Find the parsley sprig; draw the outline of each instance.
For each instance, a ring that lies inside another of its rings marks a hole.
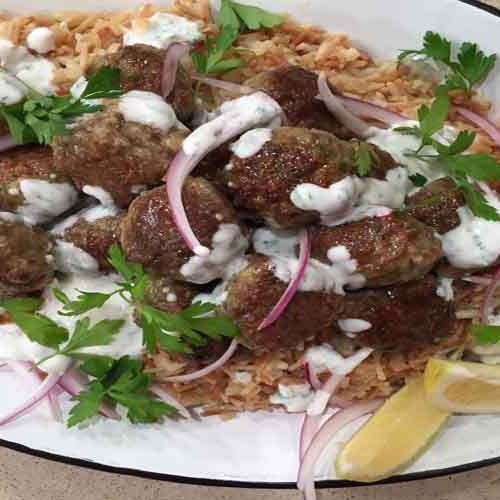
[[[493,344],[500,342],[500,326],[496,325],[472,324],[469,328],[470,332],[475,336],[475,340],[476,344],[480,345],[484,345]]]
[[[355,161],[357,169],[357,175],[361,177],[365,177],[369,174],[371,170],[372,164],[376,164],[380,163],[380,158],[378,154],[374,148],[370,145],[362,142],[358,142],[356,146],[355,155]]]
[[[264,28],[270,28],[280,25],[283,20],[282,16],[271,13],[257,7],[237,3],[230,0],[222,0],[220,11],[216,19],[216,23],[220,31],[219,35],[214,39],[205,39],[205,52],[193,52],[192,59],[198,74],[221,74],[245,66],[246,62],[242,59],[236,57],[226,58],[226,54],[243,30],[254,31]]]
[[[119,97],[122,93],[120,89],[120,75],[118,69],[105,66],[101,68],[88,79],[87,84],[81,96],[77,98],[70,95],[66,96],[43,96],[31,88],[27,97],[21,102],[11,105],[0,105],[0,113],[6,121],[12,136],[17,144],[37,143],[45,145],[50,145],[56,135],[69,135],[68,127],[77,117],[87,113],[95,113],[104,109],[102,105],[91,101],[98,99]]]
[[[421,140],[420,146],[414,152],[408,152],[407,156],[413,157],[443,168],[456,185],[463,193],[469,208],[474,215],[491,221],[500,221],[500,215],[495,208],[488,203],[482,191],[472,184],[471,181],[483,181],[500,180],[500,164],[494,156],[483,154],[463,154],[472,144],[475,138],[476,132],[460,131],[453,143],[449,145],[444,144],[435,139],[435,134],[443,128],[450,108],[450,99],[446,93],[441,92],[430,107],[423,105],[418,110],[418,125],[411,127],[399,127],[394,130],[404,134],[414,135]],[[426,146],[431,148],[431,153],[423,152]],[[423,179],[415,179],[419,182]]]
[[[486,55],[475,43],[465,42],[461,44],[455,61],[452,57],[452,46],[449,40],[437,33],[431,31],[427,31],[424,36],[422,49],[416,50],[402,50],[398,58],[399,62],[401,62],[408,57],[418,55],[433,59],[440,62],[446,66],[448,71],[442,88],[447,91],[456,90],[463,90],[470,96],[475,85],[483,81],[495,65],[497,58],[497,54]]]
[[[117,360],[113,360],[111,364],[97,363],[92,359],[81,365],[81,370],[95,378],[88,386],[88,389],[71,398],[78,403],[71,409],[67,427],[74,426],[98,414],[100,403],[105,402],[113,406],[119,404],[127,408],[127,418],[133,423],[154,423],[164,416],[172,416],[176,414],[176,409],[151,395],[148,391],[152,384],[152,375],[143,371],[141,362],[125,356]]]
[[[143,344],[149,353],[154,353],[158,344],[166,352],[189,353],[193,352],[193,347],[205,346],[208,338],[219,342],[223,337],[234,337],[239,335],[239,329],[229,317],[223,316],[206,316],[216,310],[216,305],[209,303],[196,303],[177,314],[173,314],[154,308],[146,303],[146,291],[151,280],[140,264],[132,263],[127,261],[120,247],[114,245],[109,248],[109,262],[124,280],[117,284],[117,289],[110,293],[91,292],[79,290],[76,299],[70,300],[60,289],[54,289],[55,296],[63,305],[60,315],[77,316],[104,305],[113,296],[118,294],[127,302],[134,306],[139,317],[143,335]]]

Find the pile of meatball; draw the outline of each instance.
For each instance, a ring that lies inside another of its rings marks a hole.
[[[441,179],[426,186],[408,204],[417,206],[413,210],[365,219],[333,227],[321,226],[318,212],[302,210],[290,202],[290,194],[300,183],[312,183],[326,188],[349,175],[356,175],[356,146],[360,141],[341,126],[317,97],[317,75],[302,68],[292,66],[266,71],[244,83],[267,93],[279,103],[286,115],[282,126],[272,130],[272,136],[253,157],[239,158],[227,144],[207,156],[183,185],[183,202],[192,227],[202,245],[212,247],[212,238],[222,224],[235,224],[248,240],[245,264],[229,278],[218,311],[231,317],[241,329],[242,343],[249,349],[292,349],[305,344],[327,342],[343,334],[338,325],[339,319],[361,319],[372,325],[351,339],[355,345],[399,352],[417,350],[456,334],[455,304],[437,295],[436,267],[443,264],[443,255],[438,235],[459,225],[456,209],[465,201]],[[210,292],[223,279],[223,270],[203,283],[194,283],[180,270],[193,257],[173,222],[163,178],[173,157],[181,148],[197,110],[189,73],[179,68],[173,93],[167,99],[186,128],[177,127],[165,132],[140,123],[125,121],[114,104],[105,102],[105,110],[75,122],[69,135],[57,137],[51,147],[21,146],[0,155],[0,298],[40,293],[59,272],[68,272],[53,255],[65,242],[90,255],[98,265],[97,272],[111,272],[107,257],[109,245],[119,244],[130,261],[142,264],[152,278],[147,299],[153,306],[174,313],[188,306],[197,294]],[[276,277],[270,257],[256,253],[251,244],[251,235],[257,228],[272,224],[274,228],[294,230],[308,225],[312,235],[312,258],[328,263],[327,251],[338,244],[346,247],[366,281],[363,289],[344,293],[298,291],[280,317],[266,329],[257,329],[288,286]],[[165,51],[144,45],[134,45],[94,65],[116,65],[120,70],[122,91],[139,90],[161,94],[161,75]],[[23,218],[24,199],[19,184],[26,179],[42,180],[52,184],[70,185],[75,194],[69,207],[62,206],[63,213],[48,213],[34,224]],[[389,154],[379,151],[380,160],[369,175],[382,180],[394,164]],[[441,192],[449,193],[433,203],[419,207],[419,201]]]

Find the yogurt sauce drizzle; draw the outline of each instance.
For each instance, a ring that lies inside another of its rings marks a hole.
[[[4,39],[0,39],[0,65],[8,71],[13,74],[23,82],[37,91],[42,94],[53,94],[56,89],[52,84],[54,66],[52,62],[42,57],[38,57],[30,54],[26,48],[21,46],[15,46],[8,40]],[[4,90],[0,90],[0,95],[4,94]]]
[[[150,19],[132,20],[132,29],[128,31],[124,34],[123,41],[124,45],[144,44],[156,47],[162,49],[166,49],[172,42],[182,42],[193,43],[203,37],[199,29],[197,23],[190,21],[183,17],[164,13],[156,13]]]
[[[0,69],[0,104],[11,105],[16,103],[22,100],[26,96],[28,92],[28,88],[22,82],[11,75],[5,71]]]
[[[110,346],[94,347],[82,349],[83,352],[119,357],[126,354],[138,358],[143,351],[141,329],[135,324],[133,307],[122,299],[119,295],[115,295],[100,308],[87,312],[92,324],[105,319],[124,319],[125,323]],[[24,333],[13,324],[2,324],[0,328],[0,358],[21,360],[37,362],[44,357],[49,355],[54,351],[29,340]],[[71,274],[62,280],[54,280],[53,285],[59,287],[72,299],[76,298],[77,290],[98,290],[104,293],[109,293],[116,289],[115,280],[119,281],[119,277],[114,275]],[[49,288],[44,293],[45,302],[39,312],[72,331],[78,317],[68,316],[62,316],[56,313],[61,309],[61,305],[53,296]],[[41,368],[48,373],[63,373],[70,361],[67,357],[58,356],[42,364]]]
[[[339,245],[329,249],[327,253],[329,264],[311,258],[298,288],[299,291],[331,292],[343,295],[345,286],[352,289],[361,288],[365,282],[365,277],[360,273],[356,273],[357,263],[355,259],[351,259],[350,254],[346,247]],[[253,236],[253,245],[256,252],[270,256],[274,275],[283,282],[288,283],[296,273],[298,269],[298,260],[295,250],[298,244],[298,235],[293,236],[293,232],[278,231],[266,228],[259,228]]]
[[[55,33],[48,28],[44,27],[39,27],[31,31],[27,38],[27,46],[31,49],[41,54],[45,54],[49,52],[55,48]]]
[[[237,156],[243,159],[251,157],[258,153],[258,152],[266,142],[270,141],[272,137],[272,129],[268,128],[256,128],[245,133],[235,142],[230,146],[230,150]]]

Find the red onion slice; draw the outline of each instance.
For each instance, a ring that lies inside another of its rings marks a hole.
[[[500,129],[495,124],[485,117],[468,109],[460,107],[455,108],[457,112],[468,120],[476,125],[483,130],[486,134],[490,136],[493,141],[500,147]]]
[[[258,331],[265,329],[272,324],[279,318],[295,295],[307,268],[311,252],[311,235],[308,229],[302,229],[300,236],[300,247],[297,273],[291,280],[283,294],[271,311],[258,327]]]
[[[333,116],[337,118],[341,123],[343,125],[358,137],[366,139],[372,136],[377,127],[372,127],[367,124],[350,111],[344,104],[342,98],[333,94],[328,83],[325,73],[321,73],[318,79],[318,87],[320,96],[326,106]]]
[[[202,369],[192,373],[184,375],[172,376],[164,379],[165,382],[174,383],[180,383],[189,382],[197,379],[207,375],[220,368],[233,356],[237,349],[238,345],[238,339],[234,338],[231,342],[227,350],[218,360]]]
[[[173,89],[175,84],[179,61],[183,57],[189,53],[189,46],[183,43],[175,42],[170,44],[165,54],[163,65],[161,81],[161,93],[163,98],[166,99]]]
[[[34,364],[26,361],[21,361],[9,360],[7,362],[7,366],[18,375],[22,378],[25,379],[30,386],[32,390],[37,389],[43,380],[39,372],[34,368]],[[47,396],[43,402],[54,419],[58,420],[58,412],[56,408]]]
[[[307,409],[307,414],[313,416],[322,415],[327,407],[330,399],[345,376],[344,374],[331,373],[332,374],[319,390],[316,391],[312,400]]]
[[[305,491],[307,485],[311,485],[314,480],[314,467],[318,458],[333,438],[342,428],[366,414],[374,412],[382,403],[381,399],[367,402],[357,403],[346,409],[339,411],[330,417],[315,436],[306,452],[299,469],[297,484],[299,490]]]
[[[180,234],[192,252],[200,256],[206,256],[210,253],[210,249],[201,245],[191,227],[182,202],[182,189],[185,179],[205,156],[216,148],[248,130],[260,125],[266,124],[282,114],[281,109],[276,101],[262,92],[257,92],[225,103],[221,108],[222,113],[214,119],[193,131],[183,142],[183,148],[175,157],[169,166],[165,179],[167,184],[167,193],[173,220]]]
[[[306,362],[304,366],[305,366],[306,379],[309,384],[312,388],[315,391],[321,388],[321,382],[309,362]]]
[[[24,402],[4,416],[0,418],[0,426],[14,421],[28,411],[31,410],[41,403],[48,395],[51,390],[57,385],[61,377],[59,374],[49,374],[38,387],[35,392],[28,397]]]
[[[72,396],[76,396],[81,392],[87,390],[86,384],[88,384],[89,380],[87,376],[75,367],[70,367],[67,371],[61,378],[58,383],[59,387]],[[114,420],[121,420],[121,418],[114,409],[102,401],[99,407],[99,412],[101,415]]]
[[[17,145],[12,136],[11,135],[8,135],[0,137],[0,152],[6,151],[13,148],[17,146]]]
[[[162,400],[162,401],[178,410],[179,414],[188,419],[192,418],[190,414],[186,407],[184,406],[172,396],[158,385],[156,384],[151,387],[151,391]]]
[[[329,403],[329,407],[333,408],[334,409],[345,409],[355,404],[353,401],[346,400],[338,397],[334,396],[330,398]]]
[[[397,123],[408,121],[409,118],[375,104],[354,98],[341,96],[340,98],[345,106],[353,113],[359,117],[370,118],[374,119],[391,126]]]
[[[219,88],[235,94],[248,94],[252,93],[257,90],[253,88],[248,86],[213,78],[195,75],[196,76],[192,76],[192,79],[206,84],[212,87]]]
[[[486,290],[484,295],[483,300],[481,307],[481,320],[483,324],[487,325],[489,322],[488,314],[489,304],[492,299],[495,292],[500,285],[500,268],[499,268],[490,282]]]
[[[308,448],[320,426],[321,422],[322,416],[311,416],[306,413],[303,420],[300,433],[299,450],[300,463],[302,461]]]

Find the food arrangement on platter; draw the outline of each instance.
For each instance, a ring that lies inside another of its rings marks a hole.
[[[487,117],[489,104],[480,98],[479,88],[497,61],[471,41],[456,45],[436,32],[424,33],[422,48],[401,51],[399,60],[376,64],[368,54],[353,47],[345,36],[335,35],[249,5],[224,0],[214,20],[206,2],[177,2],[170,8],[91,14],[68,13],[0,19],[0,254],[3,264],[0,274],[0,357],[6,368],[23,376],[31,387],[25,402],[17,408],[6,407],[0,425],[7,425],[40,405],[48,405],[56,419],[63,419],[57,395],[61,389],[75,401],[66,419],[69,427],[89,425],[96,416],[144,424],[211,415],[230,418],[243,411],[271,410],[302,413],[298,485],[308,499],[314,496],[314,464],[334,435],[350,422],[375,414],[336,455],[337,476],[358,481],[375,481],[392,475],[418,456],[445,425],[452,413],[497,413],[500,407],[500,314],[500,198],[500,130]]]

